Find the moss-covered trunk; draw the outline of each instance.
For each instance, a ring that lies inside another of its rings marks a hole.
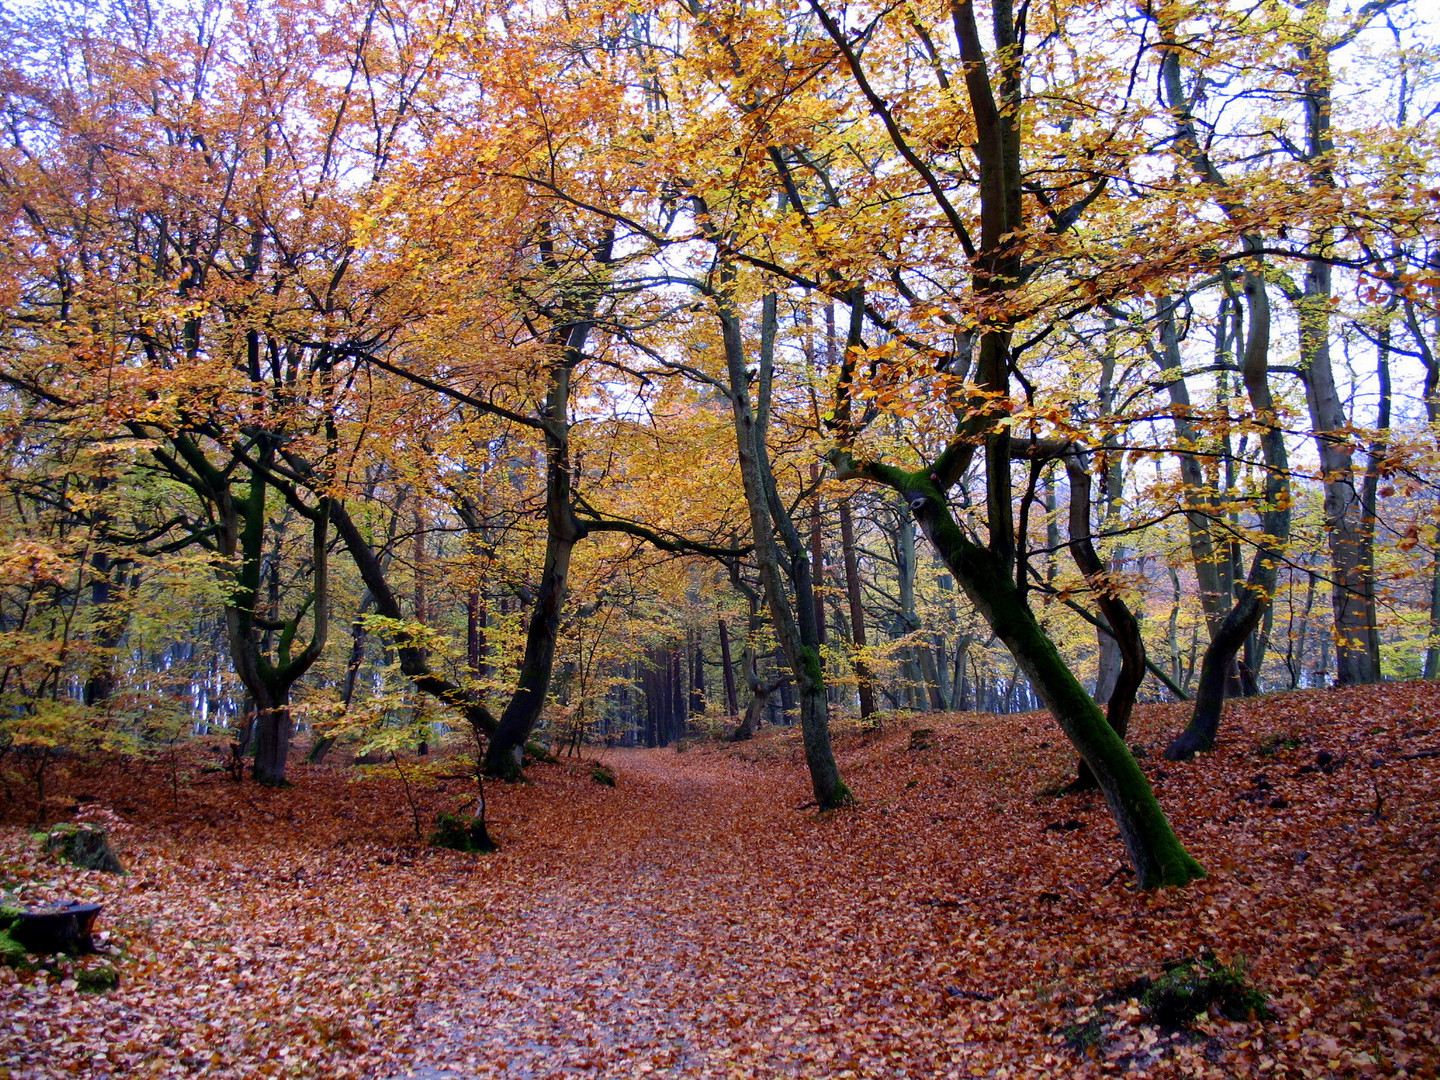
[[[976,607],[1008,649],[1095,778],[1115,818],[1141,888],[1184,884],[1205,874],[1179,842],[1164,815],[1145,776],[1124,743],[1057,652],[1021,593],[988,550],[966,539],[935,492],[911,491],[905,493],[917,522]]]

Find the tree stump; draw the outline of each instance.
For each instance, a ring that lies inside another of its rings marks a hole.
[[[2,931],[29,954],[64,953],[76,955],[95,952],[92,936],[93,925],[103,906],[99,904],[67,901],[41,908],[6,908],[3,917],[8,923]]]
[[[106,831],[99,826],[83,824],[63,824],[55,826],[46,837],[45,847],[48,852],[61,860],[81,868],[125,875],[125,868],[110,845]]]

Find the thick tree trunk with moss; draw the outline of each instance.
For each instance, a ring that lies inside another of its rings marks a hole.
[[[949,513],[937,478],[950,472],[953,462],[941,460],[933,468],[911,472],[880,464],[859,462],[842,450],[831,455],[841,478],[864,478],[881,482],[900,492],[928,540],[973,604],[1005,646],[1095,778],[1116,821],[1141,888],[1184,884],[1206,874],[1180,843],[1166,819],[1145,776],[1124,743],[1049,640],[1002,556],[966,537]]]
[[[906,143],[906,129],[864,77],[862,60],[848,31],[818,3],[811,7],[899,150],[923,180],[971,263],[972,309],[986,312],[976,333],[957,333],[955,351],[936,366],[963,379],[973,351],[975,396],[954,403],[957,431],[948,448],[930,467],[912,473],[884,465],[857,463],[845,449],[831,456],[841,475],[876,480],[900,492],[941,559],[1008,649],[1096,778],[1114,815],[1141,886],[1181,885],[1205,873],[1177,841],[1137,763],[1041,628],[1016,580],[1024,572],[1017,545],[1010,449],[1010,380],[1018,358],[1012,350],[1012,294],[1029,276],[1024,237],[1034,231],[1034,222],[1027,218],[1021,156],[1025,47],[1023,23],[1009,4],[993,5],[989,21],[996,48],[987,58],[973,2],[961,0],[949,8],[962,64],[954,85],[963,85],[975,126],[970,145],[977,159],[980,226],[978,244],[960,209],[951,204],[944,185]],[[951,516],[944,497],[983,446],[988,547],[967,538]],[[842,370],[833,421],[844,445],[855,435],[846,371]],[[1089,202],[1084,198],[1058,224],[1067,229]]]
[[[933,485],[905,485],[904,495],[922,530],[971,600],[1007,648],[1095,778],[1115,818],[1141,888],[1183,884],[1205,875],[1203,869],[1183,848],[1166,819],[1145,776],[1121,738],[1057,652],[1024,597],[992,553],[964,537]]]

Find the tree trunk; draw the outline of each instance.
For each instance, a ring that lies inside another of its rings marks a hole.
[[[688,633],[691,643],[689,654],[690,668],[690,689],[689,714],[696,716],[704,715],[707,708],[707,698],[705,676],[705,663],[702,638],[698,629],[693,629]]]
[[[483,766],[487,776],[516,781],[522,776],[523,752],[542,714],[550,684],[573,547],[583,534],[572,508],[568,413],[572,370],[569,362],[557,364],[552,370],[543,413],[551,421],[545,430],[546,460],[546,510],[547,532],[545,559],[527,627],[526,642],[517,685],[490,739]],[[585,337],[577,331],[581,344],[570,343],[567,353],[577,353]]]
[[[1372,606],[1366,603],[1374,588],[1374,568],[1367,554],[1363,507],[1356,479],[1345,406],[1335,380],[1330,350],[1332,295],[1332,228],[1311,226],[1307,246],[1314,257],[1309,260],[1301,292],[1290,291],[1297,315],[1301,373],[1322,473],[1325,529],[1332,562],[1337,682],[1343,686],[1377,682],[1380,675],[1370,648],[1375,634]],[[1331,125],[1332,84],[1327,33],[1328,0],[1315,0],[1304,7],[1298,39],[1300,96],[1307,128],[1303,159],[1309,164],[1309,182],[1323,198],[1334,192],[1333,161],[1335,147]]]
[[[814,604],[817,641],[822,645],[827,643],[826,625],[823,598],[820,589],[824,582],[824,555],[822,502],[818,490],[815,494],[810,519],[810,545],[811,579],[814,584],[815,597]],[[820,478],[820,465],[813,461],[810,467],[810,480],[812,485],[818,485]]]
[[[266,786],[284,786],[292,729],[288,698],[292,687],[322,653],[328,633],[329,611],[328,536],[330,501],[324,498],[312,514],[311,593],[292,616],[282,621],[278,617],[278,597],[271,598],[269,620],[260,621],[259,614],[268,485],[263,477],[274,461],[274,445],[265,445],[259,453],[259,469],[253,470],[244,499],[233,498],[229,486],[212,492],[219,522],[219,549],[233,568],[221,570],[230,589],[225,610],[226,629],[234,669],[255,704],[255,755],[251,776]],[[307,613],[313,616],[313,632],[307,645],[295,655],[294,640]],[[279,627],[272,660],[265,641]]]
[[[363,617],[373,605],[373,596],[367,588],[357,609],[357,617],[352,626],[352,637],[350,653],[342,683],[341,698],[342,710],[348,712],[352,702],[360,668],[364,657],[367,633]],[[335,735],[323,735],[316,739],[306,757],[307,764],[322,764],[335,742]]]
[[[1108,724],[1122,740],[1126,735],[1135,700],[1146,671],[1146,654],[1139,621],[1106,577],[1104,565],[1093,545],[1091,537],[1091,485],[1089,473],[1073,454],[1065,460],[1071,491],[1069,523],[1069,547],[1076,565],[1094,591],[1095,603],[1112,631],[1105,638],[1113,643],[1119,662],[1106,698]],[[1094,787],[1095,777],[1082,758],[1072,789]]]
[[[1026,600],[990,552],[967,540],[933,490],[907,485],[906,498],[923,531],[968,596],[1011,653],[1037,695],[1056,720],[1095,777],[1118,824],[1140,888],[1183,884],[1205,873],[1180,844],[1166,820],[1148,782],[1118,734],[1074,676],[1040,626]]]
[[[263,786],[283,786],[286,782],[286,769],[292,734],[292,720],[289,707],[289,686],[263,688],[256,697],[255,745],[252,777]]]
[[[863,721],[875,712],[873,680],[868,665],[861,654],[867,645],[865,621],[866,617],[862,599],[853,523],[849,498],[839,503],[839,512],[847,596],[849,605],[852,641],[857,653],[853,661],[857,682],[860,716]]]
[[[739,712],[737,690],[727,626],[725,619],[721,617],[718,621],[718,626],[728,715],[737,716]]]
[[[777,494],[765,436],[775,328],[775,297],[765,297],[759,375],[760,414],[751,406],[750,377],[740,323],[727,298],[720,297],[719,308],[741,478],[750,515],[756,561],[778,641],[790,667],[799,695],[803,740],[815,801],[824,810],[848,804],[854,799],[841,778],[830,742],[828,713],[810,562],[790,515]],[[794,594],[793,602],[786,588],[787,580]]]
[[[1249,307],[1249,329],[1244,351],[1243,376],[1256,421],[1267,426],[1260,437],[1266,469],[1265,507],[1261,515],[1264,538],[1257,546],[1244,590],[1214,635],[1203,659],[1190,724],[1165,750],[1169,760],[1184,760],[1211,749],[1216,738],[1228,675],[1238,652],[1259,623],[1273,597],[1290,530],[1290,492],[1287,451],[1268,383],[1270,308],[1263,272],[1256,268],[1245,273],[1245,294]]]
[[[91,614],[96,651],[91,670],[84,683],[82,694],[85,705],[97,705],[111,698],[117,686],[113,654],[123,638],[129,614],[122,611],[115,595],[114,581],[117,574],[123,582],[125,561],[113,561],[105,551],[96,551],[91,558]]]

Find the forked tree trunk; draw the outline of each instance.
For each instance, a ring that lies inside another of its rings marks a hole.
[[[850,804],[854,799],[841,777],[832,748],[810,560],[789,512],[778,496],[765,438],[765,418],[774,340],[775,298],[766,296],[760,360],[760,416],[752,405],[747,357],[739,320],[724,296],[718,300],[741,478],[751,521],[754,554],[777,639],[789,665],[798,691],[803,744],[816,804],[824,810]]]

